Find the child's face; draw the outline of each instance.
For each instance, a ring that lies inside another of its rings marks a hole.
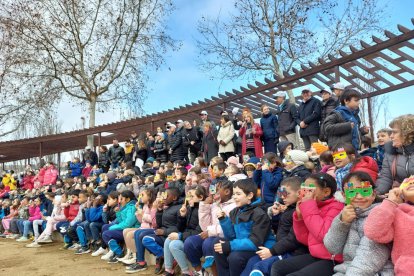
[[[358,192],[355,197],[350,198],[350,204],[355,208],[357,208],[366,209],[371,206],[375,199],[375,192],[372,192],[371,195],[365,196],[362,195]],[[351,190],[350,186],[352,186],[352,189],[359,189],[362,188],[361,181],[355,177],[351,177],[349,181],[349,182],[344,184],[344,197],[348,193],[346,192]],[[353,183],[349,185],[348,184],[348,183]]]
[[[147,192],[145,191],[143,192],[142,193],[141,200],[143,204],[148,204],[149,200],[149,196]]]
[[[296,204],[298,200],[299,196],[299,191],[297,191],[293,190],[290,186],[282,186],[282,189],[284,189],[286,193],[283,193],[281,197],[283,201],[284,205],[288,206]]]
[[[176,179],[181,179],[182,175],[181,171],[178,169],[176,169],[175,172]]]
[[[75,195],[72,195],[71,198],[72,203],[77,203],[79,201],[79,197]]]
[[[116,206],[118,203],[118,199],[116,198],[108,197],[107,201],[107,205],[111,207]]]
[[[167,197],[164,201],[165,205],[169,206],[167,205],[169,205],[177,199],[175,195],[174,196],[170,190],[167,190]]]
[[[345,101],[345,103],[346,107],[347,107],[353,110],[357,110],[359,107],[360,103],[360,99],[356,98],[357,97],[352,97],[349,101]]]
[[[221,177],[223,173],[224,172],[217,167],[219,166],[214,166],[213,169],[214,176],[217,178],[217,177]]]
[[[330,188],[323,188],[318,185],[314,179],[310,178],[309,178],[305,180],[305,186],[309,187],[313,185],[313,186],[317,187],[316,188],[312,190],[312,192],[316,201],[323,201],[326,197],[330,196],[331,191]]]
[[[193,182],[192,183],[192,179],[191,174],[188,174],[186,177],[185,182],[187,186],[191,186]]]
[[[128,199],[126,197],[120,196],[119,197],[119,203],[121,206],[125,206],[128,202]]]
[[[156,161],[154,161],[152,167],[154,168],[158,168],[160,164]]]
[[[38,198],[36,198],[34,202],[36,205],[36,206],[40,206],[41,204],[41,200]]]
[[[242,191],[239,187],[235,187],[234,189],[233,187],[233,198],[237,207],[241,207],[243,206],[251,203],[251,199],[253,198],[253,194],[251,193],[248,195],[245,194],[243,190]]]
[[[377,132],[378,145],[384,146],[383,145],[391,140],[389,135],[387,134],[389,133],[383,132],[379,132],[378,134]]]
[[[283,153],[285,154],[283,155],[287,155],[292,149],[292,145],[290,143],[286,148]]]
[[[203,199],[201,198],[196,195],[196,191],[194,190],[190,190],[187,195],[188,199],[187,199],[190,206],[193,207],[195,204],[196,203],[201,201]]]
[[[192,183],[198,183],[198,175],[196,173],[192,172],[188,174],[189,178],[190,176],[191,178]]]
[[[218,193],[220,197],[220,202],[223,203],[229,200],[230,198],[230,193],[231,193],[229,189],[224,188],[220,188],[219,186],[218,191]]]
[[[351,160],[349,156],[344,152],[340,153],[336,153],[336,151],[333,155],[333,159],[335,167],[338,168],[342,168],[344,167],[351,162]],[[352,154],[351,156],[353,156]]]

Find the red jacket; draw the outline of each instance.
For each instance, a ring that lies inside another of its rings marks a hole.
[[[255,131],[255,133],[253,136],[254,145],[255,149],[255,156],[259,158],[263,157],[263,153],[261,137],[263,134],[263,132],[259,124],[255,123],[254,123],[252,127]],[[243,127],[239,129],[239,134],[242,138],[242,154],[244,155],[246,152],[246,138],[245,134],[247,128]]]
[[[33,175],[26,175],[25,177],[24,175],[23,182],[23,189],[28,190],[30,190],[34,188],[34,182],[35,176]]]
[[[90,172],[91,172],[93,168],[91,167],[87,168],[89,167],[84,167],[82,170],[82,175],[86,178],[88,178],[90,176]]]
[[[358,163],[357,163],[351,168],[351,172],[357,171],[361,171],[366,173],[370,175],[373,181],[376,182],[378,175],[378,166],[376,161],[372,158],[368,156],[363,156]]]
[[[75,203],[73,203],[66,207],[65,206],[64,213],[68,221],[71,222],[77,215],[79,211],[79,203],[77,202]]]
[[[8,186],[4,186],[4,189],[0,190],[0,198],[2,198],[7,194],[10,192],[10,187]]]
[[[38,175],[35,177],[35,181],[37,179],[40,183],[40,185],[43,185],[44,181],[44,177],[46,169],[45,168],[41,168],[39,171]]]
[[[40,220],[42,217],[41,210],[40,212],[40,207],[38,206],[31,207],[30,205],[29,210],[29,219],[28,219],[29,221]]]
[[[333,220],[342,210],[344,206],[344,204],[337,201],[333,198],[319,202],[315,200],[308,200],[300,204],[299,207],[302,214],[302,220],[298,220],[296,210],[293,215],[293,227],[296,238],[301,243],[309,247],[310,254],[314,257],[327,260],[331,260],[333,258],[339,262],[343,261],[342,255],[336,255],[332,256],[328,251],[324,245],[323,240],[330,227]]]
[[[55,167],[55,166],[52,165],[45,169],[44,173],[44,177],[43,181],[42,186],[50,185],[54,185],[58,176],[58,171]],[[39,173],[40,175],[40,172]]]

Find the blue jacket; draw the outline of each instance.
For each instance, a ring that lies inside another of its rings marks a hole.
[[[335,109],[335,111],[339,113],[346,122],[350,122],[354,123],[354,126],[351,131],[352,133],[352,142],[351,142],[354,147],[357,151],[360,147],[360,141],[359,126],[359,122],[360,122],[357,117],[357,113],[354,111],[345,106],[340,106]]]
[[[265,170],[255,170],[253,174],[253,179],[255,183],[261,190],[261,197],[263,202],[269,204],[270,202],[272,205],[275,200],[276,194],[281,182],[283,179],[283,168],[276,167],[273,171]]]
[[[136,210],[135,205],[136,202],[137,201],[133,200],[129,202],[116,213],[116,219],[115,224],[111,225],[108,230],[123,230],[127,228],[139,228],[140,224],[137,219],[135,215]]]
[[[262,135],[263,140],[274,140],[279,137],[279,134],[277,130],[278,126],[278,120],[276,116],[271,113],[268,114],[263,116],[260,120],[260,124],[263,131],[263,137]]]
[[[103,206],[99,206],[95,207],[87,208],[85,211],[85,216],[87,221],[90,222],[103,222],[102,214],[103,212]]]
[[[70,162],[70,165],[69,165],[71,172],[71,177],[76,177],[81,175],[82,171],[82,167],[81,163],[76,163]]]
[[[230,241],[223,243],[223,253],[227,254],[232,251],[257,251],[259,246],[263,246],[270,248],[275,244],[275,238],[271,232],[271,223],[270,219],[262,207],[261,199],[260,198],[250,204],[242,207],[237,207],[230,212],[229,217],[220,218],[220,222],[225,238]]]

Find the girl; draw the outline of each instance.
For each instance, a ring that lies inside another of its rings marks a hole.
[[[343,208],[343,204],[335,200],[333,196],[336,192],[337,186],[334,178],[327,174],[319,173],[310,175],[303,184],[301,192],[302,196],[301,200],[297,204],[296,210],[293,215],[293,229],[297,240],[301,243],[309,246],[310,254],[299,255],[274,263],[272,267],[271,275],[285,275],[296,272],[302,275],[332,275],[335,263],[342,262],[342,255],[331,255],[323,244],[323,239],[330,227],[333,219],[340,213]]]
[[[217,129],[213,128],[211,123],[206,121],[203,125],[203,133],[202,146],[201,150],[203,153],[203,157],[207,164],[209,164],[212,158],[214,158],[218,153]]]
[[[343,275],[393,275],[393,267],[391,261],[389,261],[390,253],[390,248],[385,244],[379,244],[367,238],[364,234],[364,224],[369,214],[377,204],[374,204],[375,198],[375,192],[373,191],[374,183],[370,176],[366,173],[362,172],[353,172],[346,176],[343,182],[343,190],[347,205],[338,216],[334,219],[330,228],[324,239],[324,244],[330,253],[334,255],[339,254],[343,254],[344,258],[344,263],[335,266],[334,270],[338,276]]]
[[[324,152],[320,154],[319,159],[322,173],[326,173],[330,175],[335,178],[335,167],[333,163],[333,157],[332,152],[328,150],[329,151],[324,151]]]
[[[253,152],[256,157],[261,158],[263,155],[261,136],[263,135],[263,131],[259,124],[255,123],[252,114],[247,114],[244,118],[243,124],[239,131],[239,134],[242,138],[242,154],[244,155],[248,152]]]
[[[189,237],[200,233],[201,229],[199,222],[198,212],[199,206],[199,202],[204,200],[206,196],[206,190],[200,186],[195,186],[189,190],[186,200],[179,211],[177,227],[179,232],[170,233],[164,244],[164,264],[167,275],[174,275],[173,262],[175,259],[179,266],[180,266],[182,275],[190,275],[189,269],[186,256],[184,252],[184,241]],[[186,201],[188,201],[188,206],[186,206]]]
[[[9,232],[11,220],[18,216],[18,209],[20,205],[20,200],[16,198],[16,199],[13,200],[12,205],[10,208],[10,213],[2,219],[2,225],[5,231],[4,230],[4,235],[9,238],[12,234]]]
[[[139,262],[144,262],[144,254],[145,252],[143,246],[136,246],[135,240],[147,234],[154,234],[154,230],[156,227],[156,208],[152,208],[156,197],[155,189],[148,188],[141,193],[135,207],[136,207],[136,214],[137,220],[141,223],[141,227],[139,229],[133,228],[128,228],[123,230],[123,234],[127,250],[127,252],[124,258],[119,260],[128,265],[133,265],[129,268],[127,268],[127,272],[130,270],[135,270],[139,266],[140,266]],[[139,252],[136,251],[139,247]]]
[[[364,226],[364,230],[366,237],[376,242],[384,244],[393,243],[391,255],[395,268],[395,275],[404,276],[412,275],[412,271],[414,264],[412,241],[414,240],[414,234],[411,230],[414,226],[414,185],[413,176],[402,182],[399,188],[395,188],[390,191],[388,197],[379,206],[372,210],[367,219]]]
[[[23,229],[22,236],[18,239],[15,241],[20,242],[25,242],[29,240],[29,231],[33,231],[33,222],[34,220],[38,220],[42,218],[42,213],[41,215],[40,207],[41,201],[39,197],[38,196],[35,200],[31,200],[29,208],[29,218],[26,220],[22,221]]]
[[[11,238],[15,239],[19,237],[19,233],[23,233],[23,221],[28,219],[29,215],[28,205],[29,203],[29,199],[28,197],[24,197],[21,201],[18,210],[18,216],[17,216],[11,220],[10,225],[10,229],[13,234]]]
[[[167,162],[168,158],[168,151],[167,142],[163,133],[157,133],[156,137],[155,135],[154,151],[156,158],[161,160],[161,162]]]

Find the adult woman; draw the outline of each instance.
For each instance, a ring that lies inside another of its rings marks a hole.
[[[155,138],[154,151],[156,158],[161,160],[161,162],[167,162],[168,160],[168,154],[167,143],[165,139],[164,140],[164,135],[162,132],[158,132]]]
[[[262,138],[264,146],[264,151],[265,153],[270,152],[276,153],[277,145],[279,141],[279,135],[277,131],[278,125],[278,121],[277,117],[270,112],[269,106],[265,105],[265,104],[261,106],[262,117],[260,120],[260,125],[263,131],[263,135]]]
[[[381,172],[376,182],[376,189],[379,194],[386,194],[392,187],[398,187],[403,180],[414,174],[414,163],[413,159],[414,153],[414,114],[409,114],[400,116],[394,119],[389,125],[392,129],[391,142],[384,144],[385,154]]]
[[[203,134],[202,151],[204,156],[204,160],[205,160],[207,164],[209,164],[211,159],[216,156],[218,155],[217,131],[213,128],[211,123],[206,121],[203,125]]]
[[[242,155],[244,155],[248,152],[253,152],[257,158],[261,158],[263,155],[262,144],[261,137],[263,134],[262,130],[259,124],[255,123],[252,114],[246,114],[243,119],[243,124],[239,131],[239,134],[242,138]]]
[[[138,140],[138,148],[136,152],[136,158],[135,165],[140,168],[141,172],[142,171],[142,167],[147,159],[148,155],[147,146],[144,140],[143,139],[139,139],[141,140]]]
[[[109,161],[108,152],[108,148],[105,146],[100,146],[99,151],[99,167],[102,169],[104,173],[108,172],[110,163]]]
[[[233,125],[230,119],[229,115],[225,114],[227,115],[222,115],[220,120],[221,126],[217,136],[217,140],[219,144],[219,151],[218,151],[220,155],[223,159],[225,162],[231,156],[233,156],[235,150],[233,140],[235,132],[234,129]]]

